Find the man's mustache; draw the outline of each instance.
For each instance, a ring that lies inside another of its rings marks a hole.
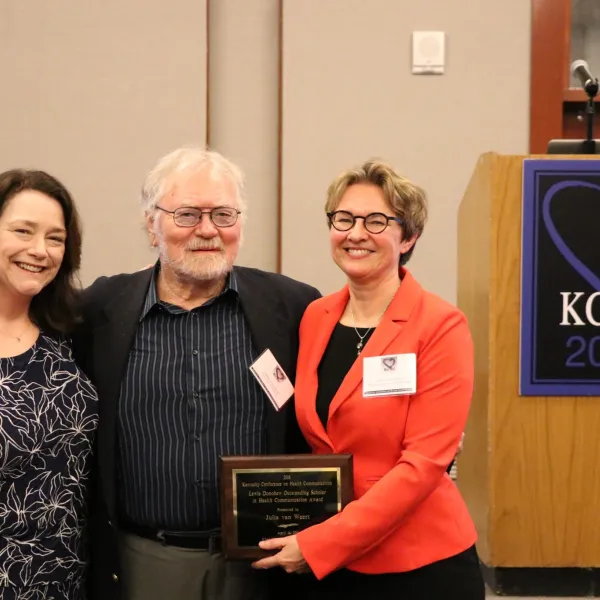
[[[223,250],[224,248],[223,244],[217,240],[213,241],[204,240],[197,240],[193,242],[186,245],[186,250]]]

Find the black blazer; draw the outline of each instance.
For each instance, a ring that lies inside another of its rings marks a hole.
[[[153,269],[146,269],[139,272],[99,278],[93,285],[84,291],[83,306],[83,323],[72,339],[75,359],[97,388],[99,399],[100,420],[97,436],[96,457],[90,505],[90,574],[88,587],[91,598],[118,598],[120,594],[120,571],[117,548],[116,438],[117,428],[117,405],[122,381],[147,291],[152,280]],[[244,267],[235,267],[241,304],[257,353],[270,349],[289,377],[294,382],[298,347],[298,330],[301,318],[309,303],[321,296],[315,288],[284,276]],[[269,454],[309,452],[296,423],[293,401],[289,401],[278,413],[265,395],[267,406],[267,440]]]

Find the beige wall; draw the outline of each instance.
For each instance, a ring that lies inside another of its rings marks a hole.
[[[205,140],[206,120],[206,0],[181,0],[176,10],[162,0],[104,0],[100,2],[61,0],[42,2],[35,0],[4,0],[0,5],[0,70],[2,74],[0,170],[21,166],[42,168],[61,178],[77,198],[84,222],[83,283],[90,283],[97,275],[136,270],[153,259],[141,229],[141,215],[137,199],[142,177],[160,155],[182,144]]]
[[[528,140],[530,3],[525,0],[486,2],[479,0],[423,0],[415,3],[392,0],[284,0],[284,85],[283,142],[284,150],[283,195],[285,200],[283,230],[283,271],[295,277],[309,281],[327,293],[337,288],[344,280],[336,268],[322,259],[329,249],[323,214],[324,193],[330,180],[341,170],[372,156],[385,157],[406,175],[424,186],[430,195],[431,216],[423,238],[419,242],[410,266],[423,285],[454,303],[456,294],[456,237],[457,209],[479,154],[488,150],[510,153],[526,153]],[[443,76],[412,76],[410,70],[410,38],[412,30],[442,30],[447,32],[447,70]]]
[[[208,118],[211,145],[241,163],[247,174],[251,208],[240,263],[274,270],[277,259],[278,70],[278,0],[210,0],[210,52],[207,56],[206,0],[181,0],[175,10],[160,0],[85,2],[78,0],[7,0],[0,4],[0,62],[4,83],[0,106],[4,144],[0,144],[0,169],[21,165],[42,167],[63,178],[79,200],[85,224],[83,279],[86,284],[99,274],[135,270],[152,259],[140,227],[137,194],[141,180],[156,158],[180,144],[205,141]],[[339,170],[376,154],[390,160],[407,175],[425,186],[431,196],[431,220],[410,265],[424,285],[454,302],[456,283],[456,217],[458,205],[479,154],[488,150],[519,153],[528,151],[530,2],[521,0],[490,3],[477,0],[422,0],[418,3],[386,0],[283,0],[283,118],[282,122],[283,272],[331,292],[343,283],[343,277],[330,262],[322,208],[326,185]],[[415,29],[443,29],[448,35],[446,75],[435,77],[410,75],[410,32]],[[210,81],[210,107],[207,117],[206,80]]]
[[[273,271],[277,269],[277,232],[279,116],[279,21],[278,0],[209,0],[209,110],[208,121],[210,146],[243,166],[246,176],[246,189],[249,200],[247,220],[244,229],[244,242],[237,263]]]

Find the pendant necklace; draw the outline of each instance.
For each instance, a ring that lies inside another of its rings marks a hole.
[[[31,324],[32,323],[28,323],[27,327],[17,336],[8,334],[4,331],[0,330],[0,333],[6,337],[13,339],[16,339],[18,343],[20,343],[23,336],[28,330],[30,328]]]
[[[384,309],[378,317],[376,325],[369,327],[365,333],[361,335],[356,327],[355,320],[352,308],[351,302],[349,300],[349,307],[354,329],[356,333],[359,338],[359,340],[356,346],[357,352],[357,357],[359,356],[364,346],[364,340],[372,329],[377,326],[381,318],[388,308],[392,301],[395,296],[396,291]]]
[[[352,309],[350,305],[350,311],[353,323],[353,327],[356,333],[359,338],[359,340],[356,346],[357,356],[359,356],[362,349],[364,345],[364,340],[367,336],[373,327],[368,328],[366,332],[362,336],[359,332],[355,325],[355,321]],[[379,318],[381,318],[381,314]]]

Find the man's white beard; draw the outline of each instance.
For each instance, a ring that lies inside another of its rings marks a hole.
[[[223,278],[231,271],[232,266],[227,259],[222,244],[214,244],[205,240],[202,243],[191,246],[184,246],[181,251],[182,258],[175,259],[170,256],[166,245],[162,239],[158,236],[158,246],[161,263],[168,266],[174,273],[187,280],[204,281],[215,281]],[[185,251],[200,247],[207,248],[219,248],[219,253],[203,254],[205,253],[193,254]]]

